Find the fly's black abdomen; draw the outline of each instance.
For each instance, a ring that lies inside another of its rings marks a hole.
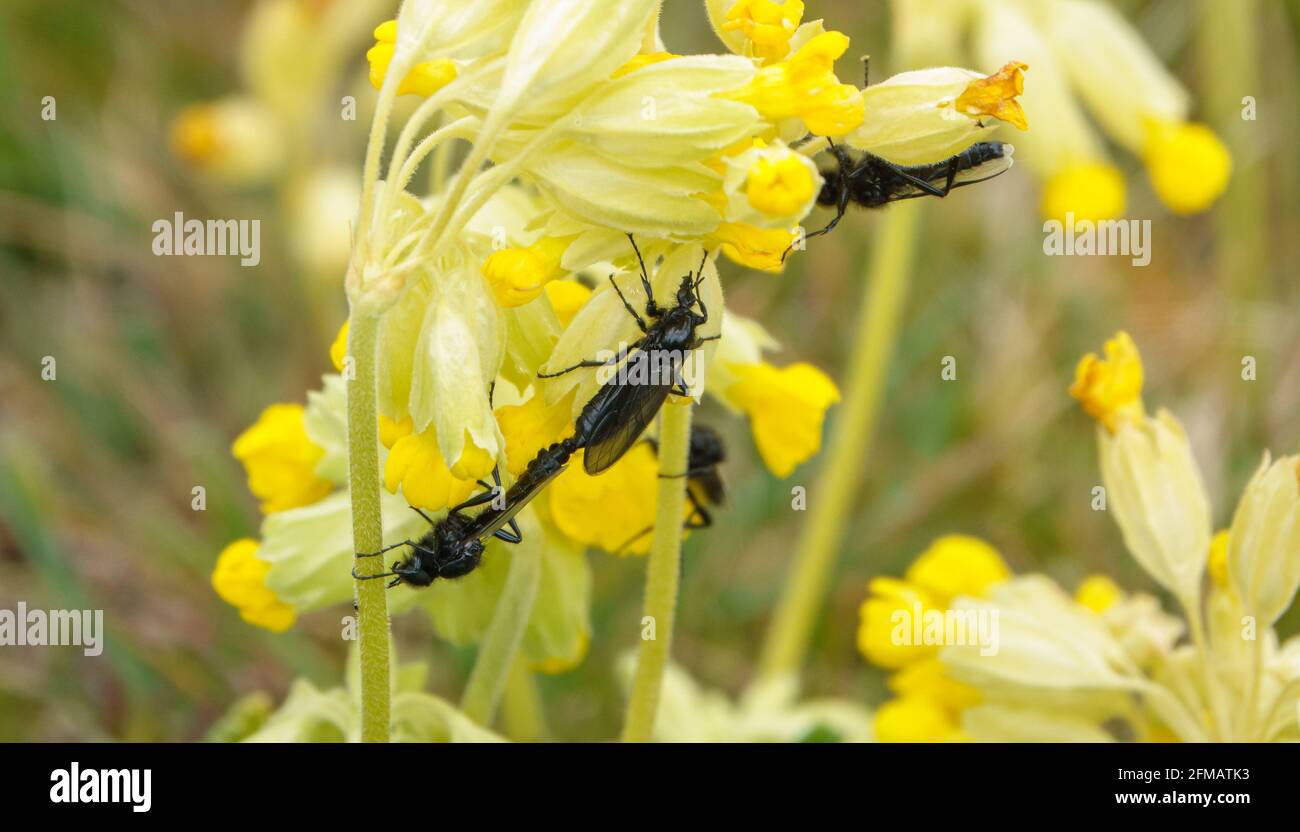
[[[822,186],[818,194],[817,201],[818,204],[825,207],[832,207],[836,205],[840,189],[840,184],[838,178],[838,174],[834,171],[821,171],[823,182]]]
[[[991,160],[1005,158],[1007,145],[1001,142],[979,142],[962,152],[959,168],[963,170],[974,168]]]

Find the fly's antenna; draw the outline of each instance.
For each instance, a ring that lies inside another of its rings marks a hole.
[[[697,278],[694,282],[693,289],[698,293],[699,288],[702,283],[704,278],[703,269],[707,262],[709,255],[707,248],[705,248],[699,267],[697,269]]]
[[[647,297],[647,311],[656,308],[654,297],[645,262],[632,234],[630,232],[627,236],[635,252],[640,268],[640,275],[644,290]],[[651,313],[652,316],[657,317],[657,314]]]

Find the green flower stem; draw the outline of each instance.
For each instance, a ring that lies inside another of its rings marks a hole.
[[[1212,669],[1213,656],[1206,633],[1206,627],[1198,598],[1180,600],[1184,608],[1201,673],[1201,680],[1206,696],[1206,707],[1209,712],[1209,724],[1211,738],[1216,741],[1225,741],[1229,738],[1221,720],[1221,700],[1215,674]]]
[[[626,742],[646,742],[651,738],[657,713],[663,678],[671,646],[679,584],[682,530],[685,519],[685,492],[687,481],[681,474],[687,470],[693,405],[678,405],[670,402],[663,407],[658,450],[660,473],[671,475],[659,478],[653,542],[649,558],[644,603],[642,635],[622,738]],[[651,627],[651,637],[647,638],[646,624]]]
[[[486,728],[491,726],[499,703],[506,686],[507,678],[533,611],[541,576],[540,546],[525,535],[525,541],[512,549],[508,574],[491,623],[479,650],[476,662],[462,697],[462,712]]]
[[[360,553],[377,552],[383,544],[380,490],[376,398],[376,364],[378,317],[361,312],[354,307],[349,328],[348,350],[355,373],[348,386],[348,456],[354,551]],[[385,580],[357,580],[361,690],[361,738],[363,742],[388,742],[390,729],[389,628]],[[354,561],[357,574],[363,576],[379,574],[384,570],[383,557],[357,557]]]
[[[1214,210],[1216,266],[1223,289],[1236,301],[1259,299],[1266,294],[1271,270],[1269,236],[1269,183],[1264,165],[1259,162],[1266,129],[1259,122],[1242,119],[1242,96],[1249,94],[1262,99],[1268,90],[1261,82],[1261,62],[1267,60],[1259,42],[1263,29],[1260,0],[1224,3],[1219,0],[1201,0],[1196,11],[1198,22],[1197,46],[1202,70],[1200,103],[1206,117],[1232,151],[1234,164],[1231,182]]]
[[[803,663],[842,538],[846,517],[851,507],[871,448],[871,442],[905,303],[919,225],[919,204],[901,203],[890,207],[883,217],[867,272],[867,284],[855,329],[856,338],[849,364],[844,402],[836,416],[831,441],[823,456],[825,468],[810,491],[810,516],[798,544],[792,568],[772,619],[759,661],[759,677],[768,678],[797,673]]]
[[[516,742],[537,742],[545,740],[549,735],[543,703],[534,674],[522,656],[517,656],[509,671],[502,706],[502,715],[505,735]]]

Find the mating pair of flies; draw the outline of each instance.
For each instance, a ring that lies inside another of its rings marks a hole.
[[[640,278],[647,299],[643,316],[632,306],[611,274],[610,282],[643,335],[608,361],[587,360],[554,373],[539,373],[540,378],[551,378],[583,368],[625,364],[624,370],[603,383],[577,416],[573,435],[540,451],[502,496],[499,473],[494,469],[495,488],[480,481],[485,490],[452,509],[437,522],[419,512],[433,527],[419,540],[401,542],[358,557],[374,557],[401,546],[410,546],[408,559],[394,563],[390,572],[367,576],[353,575],[361,579],[393,577],[390,587],[402,583],[423,587],[440,578],[458,578],[478,567],[488,539],[493,537],[513,544],[523,540],[514,516],[563,471],[574,453],[584,449],[584,470],[591,475],[601,474],[621,458],[639,439],[670,394],[687,395],[680,372],[688,354],[719,335],[701,336],[698,331],[710,318],[699,291],[708,253],[697,270],[682,277],[673,306],[661,306],[655,300],[645,263],[633,238],[629,235],[640,266]],[[724,492],[717,468],[725,455],[720,436],[702,425],[692,432],[688,472],[688,495],[693,507],[687,527],[703,527],[712,523],[706,504],[720,504]],[[465,510],[489,504],[476,515],[467,516]]]
[[[412,548],[407,560],[394,563],[390,572],[357,578],[393,578],[389,585],[429,586],[437,578],[450,579],[468,574],[480,564],[486,540],[494,537],[513,544],[523,540],[514,516],[565,469],[573,453],[585,449],[584,470],[594,476],[611,467],[637,442],[671,392],[686,396],[680,373],[686,355],[719,335],[699,336],[698,331],[710,318],[699,292],[707,253],[696,273],[683,276],[673,305],[665,308],[655,301],[645,263],[632,235],[628,235],[640,265],[640,277],[647,300],[642,318],[610,274],[609,281],[642,332],[642,337],[607,361],[587,360],[552,374],[538,373],[543,379],[590,367],[601,367],[626,361],[625,371],[604,382],[578,415],[573,435],[542,450],[502,497],[499,473],[494,469],[495,488],[480,480],[485,491],[450,509],[438,522],[418,511],[433,527],[419,540],[401,542],[358,557],[374,557],[404,545]],[[823,172],[825,181],[816,201],[837,211],[826,227],[806,235],[810,238],[831,232],[842,219],[850,203],[870,208],[921,196],[945,197],[955,188],[988,180],[1011,168],[1013,146],[999,142],[980,142],[945,160],[933,164],[901,166],[867,152],[857,160],[842,146],[831,144],[838,165],[837,170]],[[721,438],[702,424],[692,431],[689,463],[687,496],[693,507],[686,527],[702,528],[712,524],[707,505],[720,505],[726,493],[718,469],[725,456]],[[470,518],[464,511],[490,502],[490,506]],[[662,368],[665,357],[670,373],[650,372]],[[630,385],[624,380],[640,378],[649,381]],[[624,548],[645,534],[645,530],[628,540]]]

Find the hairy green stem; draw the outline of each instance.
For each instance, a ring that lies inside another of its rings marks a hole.
[[[383,544],[380,490],[376,400],[377,392],[376,365],[378,318],[354,308],[349,328],[348,352],[353,362],[354,374],[348,385],[348,460],[354,551],[360,553],[377,552]],[[385,582],[381,579],[356,580],[359,627],[359,653],[361,673],[361,738],[363,742],[388,742],[390,728],[389,625]],[[362,577],[381,573],[385,566],[381,557],[356,557],[354,561],[356,573]]]
[[[502,713],[505,736],[517,742],[537,742],[545,740],[549,735],[543,703],[534,674],[521,656],[517,656],[509,672],[502,704]]]
[[[660,473],[670,475],[659,478],[653,541],[648,563],[641,633],[642,637],[622,737],[624,742],[645,742],[651,740],[659,703],[663,679],[671,646],[679,584],[682,530],[685,519],[685,491],[687,480],[682,474],[688,466],[692,404],[669,404],[664,405],[661,421],[658,452]]]
[[[867,460],[905,303],[919,224],[919,206],[910,202],[892,206],[883,217],[867,272],[867,285],[857,319],[843,405],[837,414],[822,473],[809,493],[811,513],[798,544],[794,561],[767,634],[759,662],[759,676],[766,679],[797,673],[803,663],[842,538],[845,523]]]
[[[462,712],[484,727],[491,727],[511,669],[532,613],[541,577],[541,551],[533,535],[526,535],[524,541],[511,550],[509,571],[490,626],[479,648],[477,659],[462,697]]]

